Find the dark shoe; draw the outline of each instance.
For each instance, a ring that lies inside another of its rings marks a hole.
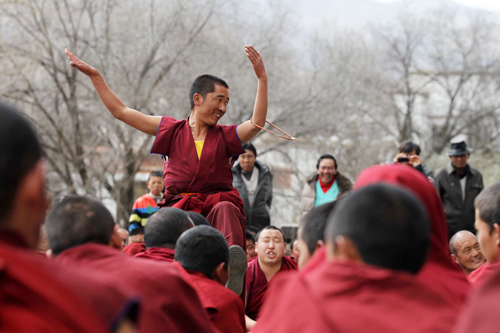
[[[236,245],[229,246],[229,278],[226,284],[226,288],[230,289],[238,295],[242,294],[244,283],[244,279],[248,264],[246,254],[244,250],[240,246]]]

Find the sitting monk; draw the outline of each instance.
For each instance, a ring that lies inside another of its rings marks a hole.
[[[248,295],[246,309],[246,329],[250,331],[258,317],[270,281],[277,273],[285,271],[296,270],[297,266],[295,261],[286,257],[285,252],[286,246],[284,233],[277,227],[271,225],[263,228],[257,235],[257,256],[251,259],[248,263],[248,267],[246,279],[246,286]]]
[[[128,236],[127,239],[127,246],[124,247],[122,251],[126,254],[131,256],[135,256],[136,254],[144,252],[146,250],[144,240],[144,228],[142,227],[136,227],[130,231]]]
[[[227,242],[222,234],[215,229],[209,226],[197,226],[183,233],[178,240],[175,250],[175,261],[179,263],[188,273],[187,279],[196,290],[206,311],[215,327],[222,333],[245,332],[244,308],[241,299],[232,291],[224,287],[229,277],[228,267],[229,259],[229,250]]]
[[[449,243],[452,260],[461,268],[465,275],[468,275],[482,266],[485,262],[477,237],[474,234],[467,230],[463,230],[456,233],[451,238]]]
[[[122,283],[129,289],[130,293],[141,296],[143,306],[138,330],[145,332],[176,331],[211,332],[210,323],[193,288],[185,282],[177,269],[169,265],[142,259],[131,258],[120,251],[121,242],[111,214],[102,203],[87,197],[73,196],[67,197],[54,207],[48,216],[45,224],[52,252],[57,263],[77,265],[81,271],[97,271]]]
[[[297,246],[300,254],[297,262],[299,269],[303,269],[314,254],[324,246],[325,242],[324,234],[325,232],[328,217],[331,213],[337,203],[337,200],[313,208],[302,217],[297,233]]]
[[[481,249],[487,262],[476,270],[469,274],[467,277],[469,281],[473,286],[477,286],[484,282],[487,278],[496,268],[500,266],[500,221],[498,218],[500,215],[500,182],[496,182],[482,190],[475,200],[475,227],[477,231],[478,238]]]
[[[44,222],[47,206],[45,194],[45,168],[41,145],[30,123],[17,111],[0,103],[0,209],[2,213],[0,220],[0,331],[5,332],[106,332],[124,329],[124,325],[133,324],[138,302],[127,299],[126,294],[117,288],[114,282],[95,274],[56,264],[34,250],[39,241],[41,226]]]
[[[403,189],[385,184],[375,184],[358,190],[341,202],[329,219],[326,234],[326,261],[308,274],[299,273],[291,276],[280,277],[272,284],[258,320],[253,332],[295,331],[300,332],[407,332],[451,332],[458,314],[457,304],[418,281],[415,276],[426,260],[429,243],[429,228],[428,215],[419,201]]]
[[[159,210],[149,217],[145,226],[145,234],[144,236],[146,251],[135,255],[136,258],[143,258],[162,261],[173,262],[174,260],[175,249],[177,241],[183,232],[195,226],[194,225],[189,218],[186,212],[180,209],[171,207],[164,207]]]

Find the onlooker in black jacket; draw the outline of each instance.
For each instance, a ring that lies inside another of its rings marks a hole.
[[[270,225],[270,208],[272,200],[272,175],[270,167],[261,163],[256,161],[257,153],[256,149],[251,143],[247,143],[242,146],[247,152],[239,156],[238,163],[232,168],[233,174],[233,187],[237,189],[244,203],[244,209],[246,216],[246,228],[251,231],[256,232],[266,226]]]

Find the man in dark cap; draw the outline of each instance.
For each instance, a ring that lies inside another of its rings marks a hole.
[[[437,172],[436,179],[436,187],[443,203],[448,223],[449,237],[461,230],[467,230],[475,233],[474,225],[475,217],[474,200],[483,188],[483,179],[481,174],[478,170],[471,168],[467,162],[472,150],[468,148],[464,140],[456,143],[451,143],[450,151],[447,154],[452,162]]]

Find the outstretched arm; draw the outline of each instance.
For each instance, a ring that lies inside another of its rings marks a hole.
[[[101,100],[114,117],[139,130],[147,134],[155,136],[161,121],[161,116],[152,116],[144,114],[136,110],[127,107],[120,99],[108,86],[101,75],[96,69],[79,59],[68,50],[65,48],[65,52],[68,56],[70,60],[70,65],[76,68],[81,72],[89,77]]]
[[[258,80],[257,94],[253,112],[253,122],[261,127],[264,127],[266,120],[268,104],[267,75],[262,58],[258,52],[250,45],[246,45],[245,49],[247,56],[251,62]],[[237,133],[242,143],[246,143],[259,133],[260,129],[252,125],[249,119],[237,127]]]

